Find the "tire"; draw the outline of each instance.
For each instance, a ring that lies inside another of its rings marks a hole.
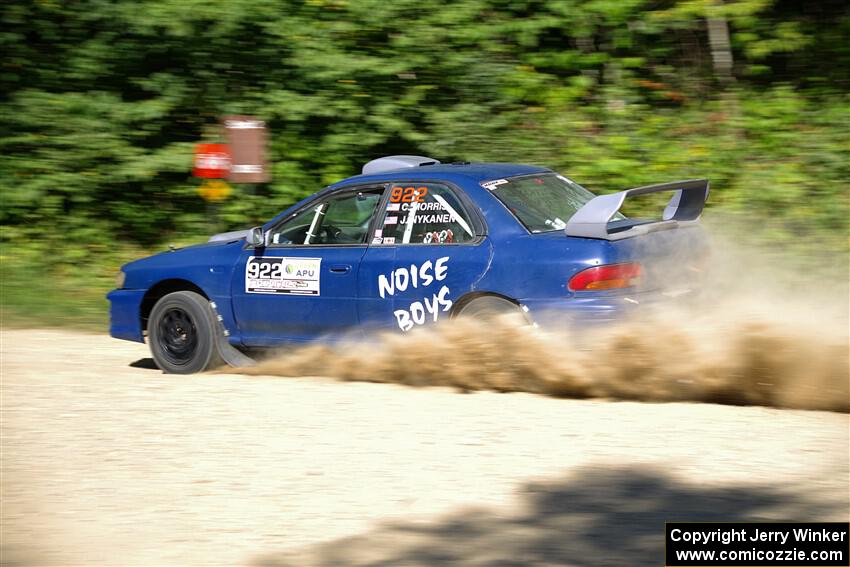
[[[508,300],[494,296],[483,296],[474,299],[463,305],[457,315],[458,318],[478,320],[485,321],[499,318],[503,318],[521,325],[528,325],[529,321],[522,309],[516,304]]]
[[[148,322],[149,345],[154,359],[158,367],[166,373],[177,374],[191,374],[214,368],[223,364],[217,345],[217,324],[215,316],[206,299],[197,293],[189,291],[181,291],[171,293],[161,298],[153,307]]]

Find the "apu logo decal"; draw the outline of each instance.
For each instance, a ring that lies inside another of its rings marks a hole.
[[[297,277],[312,278],[316,275],[316,271],[314,269],[299,267],[295,265],[291,264],[287,264],[285,268],[286,274]]]

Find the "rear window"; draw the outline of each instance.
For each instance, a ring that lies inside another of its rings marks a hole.
[[[554,173],[529,175],[491,181],[482,184],[487,188],[501,201],[530,232],[537,233],[564,229],[568,220],[584,205],[596,196],[594,194],[567,178]],[[616,215],[615,219],[623,219],[622,215]]]

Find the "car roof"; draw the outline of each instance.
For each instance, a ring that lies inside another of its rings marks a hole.
[[[447,181],[459,186],[470,183],[477,185],[484,181],[496,180],[521,175],[540,173],[551,173],[549,169],[539,166],[505,163],[454,163],[402,168],[385,171],[373,174],[352,176],[328,186],[286,209],[267,222],[263,227],[269,227],[294,211],[341,188],[355,184],[384,183],[396,180],[425,181]],[[469,196],[475,198],[474,194]]]
[[[551,170],[539,166],[504,163],[458,163],[454,164],[443,164],[401,168],[368,175],[361,175],[353,176],[333,184],[331,188],[352,183],[362,183],[388,181],[394,178],[402,178],[410,180],[426,180],[443,179],[450,180],[454,177],[462,177],[475,182],[487,181],[520,175],[549,172]]]

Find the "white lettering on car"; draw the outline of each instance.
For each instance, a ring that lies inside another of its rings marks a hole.
[[[379,296],[384,299],[388,295],[393,295],[398,291],[405,291],[411,281],[413,288],[418,288],[421,280],[422,288],[429,285],[435,280],[440,281],[445,280],[448,268],[446,265],[450,257],[444,256],[432,263],[429,259],[419,266],[412,264],[408,267],[397,268],[388,275],[381,273],[378,277]],[[433,265],[433,277],[431,274]]]
[[[412,264],[408,267],[397,268],[388,274],[379,274],[378,279],[378,287],[380,298],[386,298],[409,289],[415,289],[428,287],[447,278],[449,256],[444,256],[434,261],[428,260],[419,265]],[[406,309],[397,309],[393,312],[400,329],[405,332],[410,330],[416,325],[422,325],[428,320],[437,321],[440,313],[448,311],[454,303],[448,297],[451,291],[447,285],[443,285],[437,292],[424,297],[420,300],[412,301]]]
[[[452,216],[446,212],[442,214],[418,214],[414,216],[414,224],[444,224],[452,222]],[[407,224],[409,217],[401,217],[398,224]]]

